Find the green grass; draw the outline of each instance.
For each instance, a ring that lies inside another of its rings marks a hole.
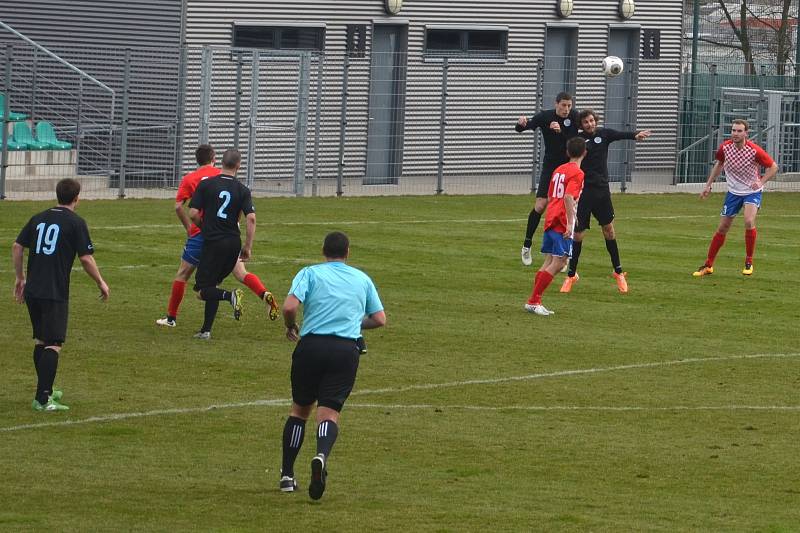
[[[760,217],[754,277],[742,277],[743,227],[737,220],[710,278],[694,279],[690,274],[703,261],[721,203],[721,194],[704,203],[692,195],[615,196],[618,239],[631,290],[626,296],[617,293],[599,228],[589,231],[581,260],[581,280],[570,295],[559,294],[560,275],[544,296],[555,316],[537,317],[522,311],[535,270],[519,264],[519,246],[531,198],[520,196],[288,199],[257,199],[259,226],[250,267],[282,300],[296,271],[318,260],[323,236],[332,229],[344,230],[352,237],[352,264],[367,271],[376,282],[388,314],[387,328],[365,332],[370,354],[362,358],[356,389],[342,415],[340,437],[330,458],[328,491],[315,503],[305,494],[315,438],[309,433],[297,464],[301,493],[288,495],[277,490],[282,428],[288,409],[291,344],[246,290],[244,318],[237,324],[223,306],[210,343],[190,339],[202,320],[202,306],[187,292],[176,329],[159,329],[153,321],[163,314],[183,239],[169,201],[100,201],[80,203],[78,210],[92,229],[98,263],[111,288],[111,300],[102,305],[92,282],[80,271],[73,272],[70,328],[57,379],[72,410],[65,414],[34,413],[29,409],[35,383],[27,312],[12,302],[13,272],[9,258],[0,269],[0,346],[0,531],[165,531],[188,530],[241,531],[735,531],[788,532],[800,529],[800,414],[797,195],[767,193]],[[25,221],[47,203],[5,202],[0,205],[0,240],[7,251]],[[88,418],[150,411],[146,416],[86,422]],[[238,403],[247,405],[204,410],[208,406]],[[251,402],[282,398],[273,406]]]

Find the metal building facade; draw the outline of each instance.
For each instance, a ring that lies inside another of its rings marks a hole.
[[[513,132],[513,124],[521,113],[532,114],[536,100],[536,60],[543,57],[547,28],[576,27],[578,32],[576,101],[579,108],[591,107],[603,114],[607,84],[598,64],[608,51],[609,32],[625,27],[639,32],[637,90],[635,128],[655,130],[652,138],[636,147],[636,169],[672,173],[677,133],[682,15],[681,0],[658,2],[639,0],[634,16],[626,21],[619,15],[619,0],[575,0],[572,16],[559,18],[555,1],[490,0],[438,1],[407,0],[398,15],[388,15],[381,0],[331,0],[310,2],[242,0],[226,2],[223,10],[219,3],[205,0],[187,0],[186,41],[191,46],[209,45],[231,46],[233,22],[317,23],[325,25],[325,74],[323,88],[321,160],[322,176],[329,176],[336,168],[340,102],[342,95],[341,63],[346,50],[347,25],[367,25],[366,59],[361,63],[351,61],[351,81],[348,86],[346,172],[354,176],[364,172],[366,161],[369,89],[369,59],[375,27],[384,23],[407,25],[407,68],[402,176],[429,175],[436,172],[436,138],[440,117],[441,63],[424,58],[425,30],[435,25],[508,27],[508,50],[505,62],[450,62],[447,112],[447,172],[455,174],[486,173],[509,174],[530,170],[530,147]],[[658,29],[660,58],[641,58],[644,32]],[[193,76],[190,68],[187,98],[187,127],[197,112],[197,98],[191,97]],[[526,156],[528,163],[519,165]]]

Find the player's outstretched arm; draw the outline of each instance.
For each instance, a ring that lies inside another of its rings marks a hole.
[[[703,190],[700,195],[700,198],[703,199],[707,198],[711,191],[714,182],[718,178],[721,173],[722,165],[720,161],[716,161],[710,173],[705,186]]]
[[[19,303],[23,303],[24,299],[23,295],[26,282],[26,280],[23,268],[23,263],[24,247],[15,241],[12,247],[12,257],[16,278],[14,290],[14,294],[15,300]]]
[[[240,257],[242,261],[246,261],[250,259],[252,252],[252,244],[253,244],[256,226],[256,217],[255,213],[249,213],[246,217],[246,231],[245,242],[240,253]]]
[[[109,288],[100,273],[94,258],[91,254],[80,256],[80,261],[84,270],[96,283],[100,291],[100,299],[104,301],[108,299],[109,295]]]
[[[644,130],[636,132],[635,137],[635,141],[639,141],[643,140],[647,138],[651,135],[651,131],[649,130]]]
[[[382,309],[381,311],[376,312],[362,318],[361,329],[374,329],[382,327],[386,325],[386,318],[385,313]]]
[[[292,341],[297,341],[299,338],[299,328],[296,320],[300,304],[300,302],[298,298],[291,293],[285,300],[282,307],[282,311],[286,328],[286,338]]]

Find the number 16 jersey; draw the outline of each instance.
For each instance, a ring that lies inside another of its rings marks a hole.
[[[548,192],[548,200],[545,223],[545,230],[553,230],[563,233],[567,230],[567,221],[566,204],[563,197],[568,194],[574,198],[576,206],[584,185],[584,173],[576,163],[568,162],[558,167],[553,173]]]
[[[59,206],[48,209],[32,217],[22,230],[16,240],[17,243],[29,249],[27,267],[27,278],[24,293],[24,297],[68,302],[69,294],[70,274],[76,255],[81,256],[93,254],[93,247],[86,223],[81,217],[68,208]]]
[[[219,240],[231,237],[241,237],[238,223],[240,212],[246,215],[255,212],[250,190],[232,176],[221,174],[216,177],[201,181],[192,197],[189,207],[204,211],[201,229],[204,241],[210,241]]]

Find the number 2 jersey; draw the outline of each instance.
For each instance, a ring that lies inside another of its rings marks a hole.
[[[192,197],[189,206],[203,211],[203,219],[201,229],[204,241],[211,241],[234,237],[241,237],[238,223],[240,211],[246,215],[255,212],[250,190],[232,176],[221,174],[214,178],[201,181]]]
[[[559,166],[553,173],[548,192],[548,201],[545,222],[545,230],[554,230],[563,234],[567,229],[567,209],[564,197],[568,194],[574,198],[576,207],[584,185],[584,173],[577,164],[569,162]]]
[[[16,242],[29,250],[27,266],[27,280],[24,293],[24,297],[60,301],[68,301],[69,295],[70,275],[75,257],[93,254],[94,250],[86,223],[81,217],[68,208],[61,206],[48,209],[32,217],[17,237]]]

